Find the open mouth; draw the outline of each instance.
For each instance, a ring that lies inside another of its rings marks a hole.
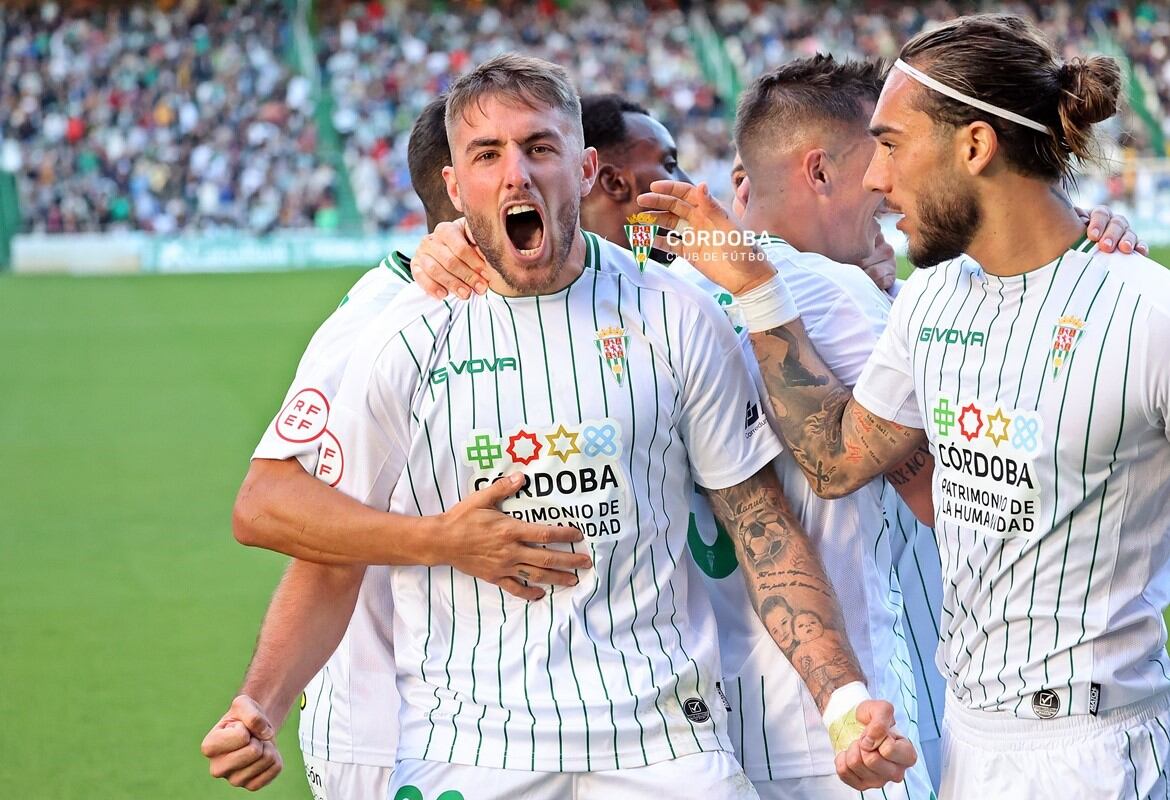
[[[522,257],[533,257],[539,254],[544,244],[544,221],[540,214],[533,205],[521,203],[507,208],[505,212],[505,228],[508,238],[515,249]]]

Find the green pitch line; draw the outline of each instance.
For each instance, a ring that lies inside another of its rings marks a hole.
[[[242,798],[244,793],[210,777],[198,743],[231,701],[248,660],[262,611],[283,567],[284,558],[238,546],[230,536],[230,508],[254,443],[278,406],[306,340],[361,272],[83,279],[0,277],[0,340],[4,377],[0,384],[0,511],[4,519],[0,541],[0,714],[6,730],[0,776],[5,798]],[[271,800],[308,797],[295,736],[295,713],[280,740],[286,771],[263,795]]]

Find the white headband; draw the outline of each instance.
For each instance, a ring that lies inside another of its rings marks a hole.
[[[895,67],[924,85],[948,97],[991,114],[1016,123],[1037,131],[1054,135],[1052,130],[1045,125],[1023,116],[978,99],[969,96],[931,77],[900,59],[894,62]]]

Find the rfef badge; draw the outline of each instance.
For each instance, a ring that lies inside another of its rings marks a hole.
[[[654,215],[647,212],[641,212],[628,217],[624,230],[640,270],[644,271],[646,262],[653,246],[657,228]]]

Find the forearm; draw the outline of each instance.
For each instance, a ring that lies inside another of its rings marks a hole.
[[[876,418],[855,402],[851,390],[841,382],[819,356],[799,320],[752,336],[753,345],[773,411],[773,422],[815,492],[822,497],[834,498],[846,495],[905,460],[921,441],[912,430]]]
[[[934,513],[932,491],[934,460],[928,446],[924,444],[915,450],[905,462],[894,469],[885,473],[887,479],[898,493],[903,501],[920,522],[930,527],[934,527]]]
[[[794,665],[822,712],[833,690],[852,682],[866,680],[848,643],[839,604],[816,551],[784,497],[772,466],[768,465],[753,477],[733,488],[708,492],[714,514],[731,536],[754,605],[777,644]],[[792,620],[803,614],[816,615],[824,629],[817,646],[796,657],[800,642],[793,632]],[[783,607],[786,622],[769,625],[768,606]]]
[[[279,729],[297,696],[326,662],[341,641],[355,606],[365,568],[360,566],[333,566],[293,560],[284,574],[269,605],[258,639],[256,648],[240,692],[253,698],[265,711],[275,728]]]
[[[254,459],[233,507],[233,531],[237,540],[243,544],[272,550],[305,560],[328,564],[434,564],[438,555],[433,551],[435,518],[423,518],[393,514],[370,508],[306,473],[295,459],[283,460]]]

